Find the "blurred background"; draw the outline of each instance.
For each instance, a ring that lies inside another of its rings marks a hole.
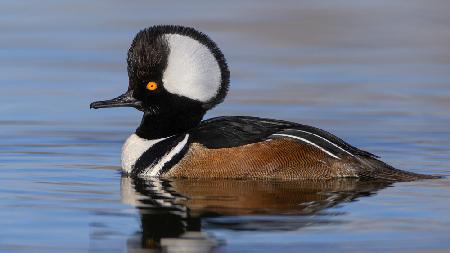
[[[89,102],[115,97],[127,88],[126,54],[132,39],[139,30],[157,24],[177,24],[194,27],[208,34],[219,45],[226,57],[231,71],[231,90],[224,103],[208,113],[207,117],[222,115],[249,115],[289,120],[316,126],[336,134],[354,145],[379,155],[387,162],[402,169],[422,173],[450,175],[450,2],[445,0],[317,1],[184,1],[39,1],[17,1],[1,0],[0,8],[0,252],[78,252],[86,250],[116,252],[126,251],[126,241],[141,229],[136,208],[120,202],[120,150],[123,142],[137,127],[142,114],[131,109],[89,110]],[[228,243],[222,250],[229,252],[252,249],[260,252],[266,248],[260,239],[287,251],[317,244],[342,250],[361,249],[369,250],[447,251],[450,247],[447,236],[450,232],[449,179],[403,184],[384,190],[374,198],[367,198],[340,209],[348,223],[286,233],[266,231],[259,234],[209,229]],[[380,241],[390,242],[380,246]]]

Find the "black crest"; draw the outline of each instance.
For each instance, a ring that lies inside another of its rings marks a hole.
[[[168,34],[177,34],[187,36],[206,46],[212,53],[219,65],[221,76],[221,84],[217,95],[202,105],[207,110],[212,108],[223,101],[228,92],[230,73],[224,56],[214,41],[213,41],[205,34],[194,29],[194,28],[172,25],[157,25],[141,30],[134,39],[128,52],[128,72],[130,80],[130,89],[136,87],[140,84],[149,80],[156,80],[161,81],[163,73],[168,63],[167,61],[170,51],[168,44],[163,35]]]

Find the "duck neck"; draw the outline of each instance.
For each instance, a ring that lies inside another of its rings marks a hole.
[[[201,121],[203,117],[206,112],[203,108],[198,111],[191,111],[182,110],[175,112],[170,113],[156,114],[144,113],[140,126],[137,128],[136,133],[140,138],[151,139],[158,139],[168,137],[174,135],[185,133],[191,129],[197,126]]]

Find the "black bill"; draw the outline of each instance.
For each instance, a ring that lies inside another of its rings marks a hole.
[[[141,102],[133,97],[131,92],[126,92],[118,97],[110,100],[98,101],[94,102],[90,104],[90,108],[93,109],[107,108],[116,107],[133,107],[140,110],[142,105]]]

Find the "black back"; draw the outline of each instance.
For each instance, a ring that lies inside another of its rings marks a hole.
[[[200,143],[208,148],[227,148],[240,146],[266,140],[269,138],[274,138],[273,134],[287,134],[303,138],[314,143],[318,143],[322,146],[341,152],[346,152],[356,155],[375,158],[377,156],[352,146],[341,139],[326,131],[310,126],[287,121],[245,116],[227,116],[209,119],[201,122],[199,126],[189,131],[191,142],[195,142]],[[300,131],[292,131],[294,130],[302,130]]]

